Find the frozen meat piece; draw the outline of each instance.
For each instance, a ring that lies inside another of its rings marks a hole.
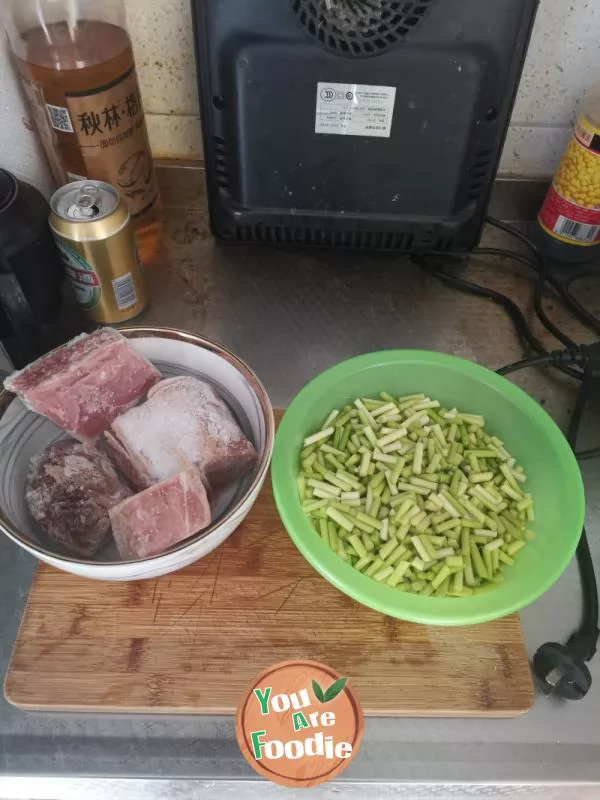
[[[108,430],[104,434],[109,456],[114,464],[126,478],[131,486],[138,491],[148,487],[154,482],[149,473],[145,463],[140,457],[133,453],[129,453]]]
[[[94,447],[71,439],[64,439],[52,444],[40,455],[32,459],[26,485],[26,500],[32,517],[52,540],[79,555],[91,556],[104,546],[110,538],[111,530],[108,510],[131,495],[131,491],[119,478],[107,456]]]
[[[18,395],[31,410],[46,417],[79,440],[90,442],[103,432],[117,416],[137,402],[161,377],[157,369],[146,359],[137,353],[120,333],[110,328],[102,328],[89,335],[83,334],[10,376],[5,382],[6,389]]]
[[[166,479],[192,464],[198,468],[212,489],[217,489],[249,472],[256,465],[257,451],[244,434],[227,406],[209,383],[190,377],[178,377],[161,381],[150,390],[147,401],[117,418],[112,424],[109,442],[120,466],[127,460],[129,467],[124,466],[124,470],[136,486]]]
[[[190,468],[169,478],[124,501],[110,510],[110,515],[115,541],[121,557],[127,560],[147,557],[161,553],[211,524],[211,513],[206,491],[200,475],[196,469]]]
[[[21,393],[25,392],[29,387],[39,385],[58,375],[62,370],[65,375],[67,368],[72,376],[76,375],[75,369],[77,365],[84,364],[87,357],[92,355],[102,347],[115,342],[122,338],[118,332],[111,328],[102,328],[91,334],[80,334],[62,346],[57,348],[33,362],[22,370],[14,373],[6,380],[6,387],[11,391]]]

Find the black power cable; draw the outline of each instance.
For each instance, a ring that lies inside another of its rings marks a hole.
[[[539,257],[539,251],[535,243],[524,234],[512,226],[499,220],[491,215],[487,215],[485,219],[486,223],[521,241],[523,243],[531,250],[532,250],[536,257]]]
[[[534,308],[538,317],[546,329],[566,347],[575,348],[577,344],[549,318],[543,306],[543,294],[546,287],[550,287],[566,308],[572,312],[580,322],[600,335],[600,321],[579,303],[567,289],[572,281],[593,274],[585,268],[570,275],[561,282],[550,269],[548,263],[536,246],[527,236],[511,226],[487,215],[486,223],[517,239],[531,250],[532,257],[501,248],[491,247],[482,247],[474,249],[469,256],[476,255],[497,257],[514,261],[527,266],[535,272],[536,278],[534,293]],[[503,306],[510,315],[522,340],[530,349],[543,356],[547,351],[535,336],[520,310],[516,307],[516,312],[521,318],[517,321],[515,315],[515,305],[512,300],[498,292],[454,276],[454,286],[464,291],[486,297]],[[436,256],[445,256],[446,261],[464,261],[468,256],[459,254],[432,253]],[[556,368],[574,378],[581,379],[583,373],[555,364]],[[430,273],[450,285],[448,273],[429,268]],[[426,260],[417,258],[414,260],[422,267],[426,266]]]
[[[567,309],[571,311],[584,325],[600,336],[600,320],[583,306],[570,292],[570,286],[574,281],[588,277],[597,277],[597,272],[590,271],[587,267],[575,270],[569,270],[569,274],[561,281],[547,269],[544,280],[554,289]],[[525,235],[513,227],[491,216],[486,216],[486,223],[498,229],[523,243],[533,252],[535,260],[531,260],[524,257],[513,259],[527,262],[535,269],[539,271],[545,260],[536,245]],[[508,257],[510,251],[506,251]]]
[[[505,366],[497,371],[498,375],[506,376],[527,367],[551,363],[552,359],[552,354],[534,357],[521,360]]]
[[[590,368],[594,369],[600,366],[600,342],[590,345],[575,346],[571,349],[559,350],[543,355],[530,357],[507,365],[498,370],[498,374],[505,376],[522,369],[528,367],[547,364],[552,366],[574,364],[581,366],[585,369]],[[585,379],[585,371],[583,374]]]
[[[488,215],[485,222],[514,237],[527,246],[534,254],[535,260],[522,258],[513,260],[521,260],[534,268],[537,273],[537,278],[534,295],[534,306],[537,316],[547,330],[567,347],[575,347],[576,343],[555,325],[548,317],[543,306],[543,294],[546,284],[551,281],[547,262],[541,255],[535,244],[526,236],[512,227]],[[550,283],[562,298],[562,293],[557,287],[554,280]]]
[[[600,633],[598,627],[599,621],[598,594],[593,562],[590,551],[585,526],[577,548],[577,557],[583,597],[583,616],[581,626],[569,639],[565,646],[551,641],[541,646],[536,653],[533,660],[534,672],[542,683],[545,693],[554,693],[566,699],[579,699],[585,696],[591,687],[592,680],[591,675],[584,662],[591,660],[595,654]],[[592,380],[593,371],[590,365],[586,370],[569,426],[567,438],[571,446],[575,451],[580,423],[589,394]]]
[[[577,280],[589,277],[597,277],[597,275],[586,269],[575,274],[567,276],[562,284],[561,293],[561,298],[566,307],[574,313],[580,320],[597,334],[600,335],[600,320],[583,306],[573,295],[570,290],[571,284]]]
[[[529,257],[503,248],[493,247],[479,247],[472,251],[472,254],[484,256],[493,256],[511,260],[527,266],[534,271],[538,275],[541,266],[533,259]]]
[[[587,460],[598,457],[600,454],[600,446],[586,451],[581,451],[576,454],[578,460]]]
[[[592,682],[591,675],[584,662],[591,660],[595,653],[600,632],[598,628],[599,622],[598,593],[592,557],[589,548],[586,531],[584,526],[577,549],[577,558],[583,597],[583,619],[580,627],[569,639],[566,645],[550,642],[540,646],[533,659],[534,672],[542,683],[545,693],[554,693],[566,699],[580,699],[588,692]],[[568,428],[567,440],[575,452],[578,433],[590,390],[593,373],[591,361],[586,367],[576,403]],[[498,370],[498,374],[505,375],[533,365],[550,361],[555,354],[549,356],[525,359]]]
[[[542,354],[546,353],[543,346],[533,333],[525,317],[517,304],[505,295],[496,291],[428,266],[423,259],[414,259],[415,263],[423,269],[426,273],[435,277],[444,283],[452,287],[457,288],[464,292],[488,299],[501,306],[509,315],[521,340],[528,348]]]
[[[539,319],[546,328],[557,339],[563,343],[566,347],[573,348],[577,346],[575,342],[555,325],[548,317],[543,307],[543,293],[548,277],[549,271],[547,262],[543,260],[536,283],[534,295],[534,308]]]
[[[449,286],[456,288],[463,292],[491,300],[505,310],[511,319],[519,337],[527,349],[543,356],[550,355],[541,342],[534,334],[522,311],[513,300],[501,293],[470,281],[465,280],[435,267],[430,266],[425,258],[414,256],[412,261],[427,273]],[[568,366],[554,364],[555,368],[575,379],[582,380],[582,372]]]
[[[577,454],[576,449],[578,431],[590,391],[591,384],[600,364],[600,343],[580,347],[548,317],[543,306],[543,297],[546,287],[550,287],[569,311],[581,322],[596,333],[600,333],[600,321],[583,307],[570,293],[569,286],[576,279],[590,275],[587,271],[568,277],[562,284],[553,273],[533,242],[512,227],[492,218],[487,218],[487,222],[522,242],[533,252],[533,258],[498,248],[479,248],[471,254],[508,258],[527,266],[535,271],[534,307],[538,317],[546,329],[569,349],[562,351],[548,352],[534,334],[519,307],[509,298],[501,293],[449,274],[441,269],[434,268],[423,258],[415,258],[415,262],[428,273],[447,285],[495,302],[507,311],[521,339],[528,349],[537,354],[508,365],[498,371],[501,375],[507,375],[524,368],[536,365],[549,365],[557,368],[582,382],[567,434],[568,441],[578,458],[585,459],[600,455],[600,447]],[[534,672],[542,682],[545,691],[569,699],[579,699],[589,692],[592,679],[585,662],[591,660],[595,653],[600,632],[598,628],[598,592],[593,562],[584,526],[577,548],[577,559],[581,582],[583,602],[582,624],[565,645],[549,642],[539,648],[533,659]],[[582,370],[568,365],[581,365]]]
[[[551,288],[562,303],[581,323],[600,336],[600,320],[583,306],[573,295],[568,288],[574,281],[589,277],[598,277],[586,268],[574,274],[570,274],[560,279],[549,269],[544,278],[547,285]],[[501,248],[491,247],[473,249],[472,254],[486,256],[495,256],[521,263],[535,271],[538,277],[542,266],[542,257],[537,261],[530,257]],[[514,234],[519,234],[518,239],[529,241],[517,231],[513,231]],[[501,231],[511,231],[508,226],[502,224]],[[495,222],[494,227],[500,227]]]
[[[595,576],[585,529],[584,529],[577,552],[578,561],[586,600],[584,604],[584,622],[580,631],[569,640],[569,646],[574,647],[577,642],[578,656],[587,660],[592,658],[596,651],[596,647],[599,636],[598,625],[598,596]],[[575,407],[570,420],[567,435],[567,439],[573,450],[576,450],[577,440],[581,422],[590,393],[594,374],[594,370],[591,364],[586,367],[584,379],[580,389]]]

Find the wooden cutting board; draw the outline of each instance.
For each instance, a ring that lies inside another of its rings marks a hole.
[[[323,662],[351,678],[367,714],[429,716],[516,716],[529,710],[533,702],[532,684],[519,618],[515,615],[487,624],[461,628],[425,627],[390,618],[361,606],[327,583],[301,556],[282,527],[268,482],[246,522],[217,550],[182,572],[154,580],[122,584],[86,580],[41,564],[37,570],[5,681],[5,696],[10,703],[29,710],[167,713],[234,713],[243,690],[255,675],[281,660],[305,658]]]

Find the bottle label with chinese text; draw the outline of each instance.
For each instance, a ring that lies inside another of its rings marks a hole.
[[[127,203],[134,218],[147,212],[158,200],[158,190],[135,67],[133,63],[125,72],[104,85],[80,91],[65,91],[57,98],[57,89],[29,83],[28,92],[32,105],[42,105],[46,124],[42,126],[38,124],[43,139],[52,139],[53,149],[56,154],[62,174],[57,176],[63,184],[76,177],[105,181],[117,188]]]

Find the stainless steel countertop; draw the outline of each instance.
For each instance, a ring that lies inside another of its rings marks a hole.
[[[494,368],[523,356],[511,323],[500,308],[444,287],[398,256],[218,246],[209,238],[198,174],[193,175],[165,181],[166,219],[164,253],[151,275],[154,302],[138,322],[180,327],[212,337],[242,356],[262,378],[275,406],[284,406],[311,377],[338,361],[366,351],[400,347],[428,348],[454,353]],[[532,712],[514,720],[440,719],[368,719],[363,743],[357,758],[336,784],[313,792],[311,796],[385,797],[478,796],[600,797],[600,656],[590,667],[596,683],[585,700],[570,704],[538,696]],[[0,699],[0,797],[131,796],[150,795],[228,797],[241,790],[245,798],[279,796],[284,791],[258,782],[235,744],[232,717],[171,717],[22,713]],[[563,641],[579,622],[581,593],[574,563],[558,583],[521,615],[530,654],[547,639]],[[0,669],[4,674],[35,566],[34,559],[0,536]],[[509,293],[530,314],[531,275],[504,261],[473,260],[463,274]],[[563,425],[576,395],[570,379],[531,369],[515,378]],[[600,459],[584,464],[588,503],[587,525],[596,563],[600,570]],[[548,301],[549,312],[579,341],[591,341],[592,336]],[[595,446],[600,438],[597,406],[583,432],[582,446]],[[581,289],[588,308],[600,314],[600,280]],[[485,241],[515,248],[511,239],[490,232]],[[139,778],[134,784],[104,782],[102,778]],[[50,782],[34,780],[35,775],[54,779]],[[169,779],[200,779],[173,784]]]

